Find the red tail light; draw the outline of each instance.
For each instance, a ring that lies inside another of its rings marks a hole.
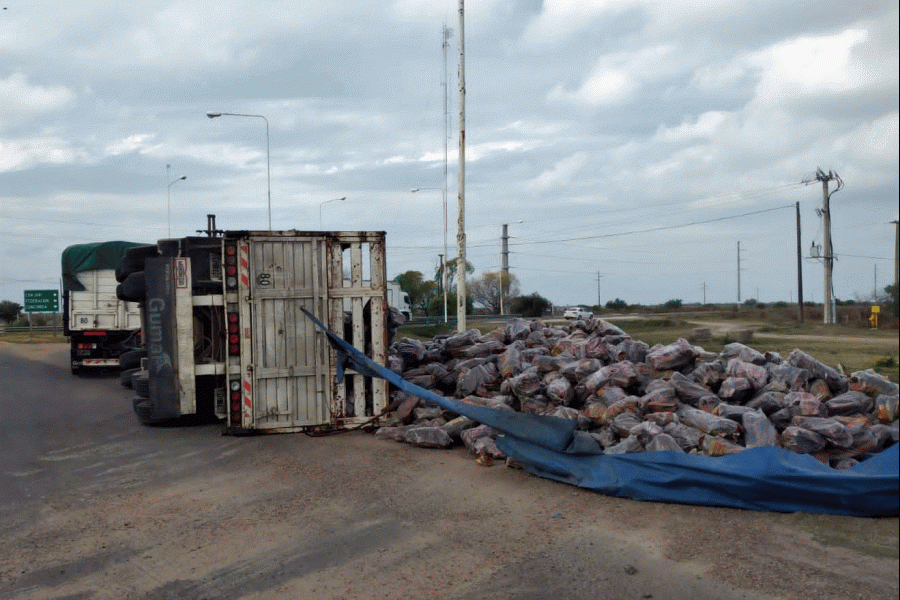
[[[229,312],[227,316],[228,324],[228,352],[230,356],[239,356],[240,354],[239,316],[237,312]]]

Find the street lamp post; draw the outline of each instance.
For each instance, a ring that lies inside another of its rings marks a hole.
[[[186,180],[186,176],[181,176],[170,182],[169,181],[169,176],[170,164],[166,164],[167,172],[167,213],[168,235],[171,239],[171,186],[178,182],[182,180]]]
[[[270,146],[269,123],[266,117],[262,115],[218,112],[210,111],[205,114],[211,119],[222,116],[228,116],[249,117],[260,118],[264,120],[266,127],[267,155],[267,187],[268,209],[268,225],[269,231],[272,231],[271,198],[270,165]]]
[[[338,201],[342,201],[346,200],[346,197],[339,197],[341,198],[336,198],[324,201],[319,203],[319,229],[322,230],[322,206],[327,203]]]
[[[447,257],[448,257],[447,248],[447,190],[445,186],[444,188],[414,188],[410,190],[412,194],[423,190],[438,190],[442,191],[443,199],[443,240],[444,252],[441,258],[442,287],[443,291],[444,307],[444,322],[448,323],[448,288]]]

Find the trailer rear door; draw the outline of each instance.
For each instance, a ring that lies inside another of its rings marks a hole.
[[[249,273],[251,294],[253,401],[252,427],[256,429],[291,431],[307,426],[329,423],[330,371],[328,348],[323,336],[301,312],[301,307],[316,315],[324,315],[327,295],[326,248],[322,237],[271,237],[254,235],[249,242]]]

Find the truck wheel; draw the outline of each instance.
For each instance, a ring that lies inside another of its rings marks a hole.
[[[155,257],[159,255],[156,244],[129,248],[125,253],[115,271],[116,281],[123,282],[131,273],[143,271],[146,258]]]
[[[125,352],[124,352],[119,356],[120,368],[123,370],[128,370],[138,368],[140,367],[141,359],[147,357],[147,350],[130,350]]]
[[[135,374],[132,379],[132,386],[137,396],[144,398],[149,398],[149,374]]]
[[[144,398],[133,398],[133,409],[140,423],[144,425],[153,425],[159,423],[152,418],[152,409],[149,400]]]
[[[120,379],[121,385],[127,388],[133,388],[133,377],[142,369],[138,368],[131,368],[125,370],[121,372]]]
[[[82,372],[82,370],[80,366],[72,365],[71,368],[72,375],[76,376],[80,376]]]
[[[116,287],[116,295],[118,299],[131,302],[143,302],[146,296],[146,285],[143,271],[139,271],[129,274],[125,280]]]

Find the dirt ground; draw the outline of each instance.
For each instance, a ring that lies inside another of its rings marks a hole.
[[[23,413],[18,434],[0,433],[0,441],[18,457],[0,462],[0,598],[73,600],[126,598],[155,600],[217,598],[310,599],[627,599],[895,599],[898,595],[898,518],[873,519],[803,514],[782,514],[632,501],[599,495],[501,466],[481,467],[464,450],[427,450],[375,439],[364,432],[318,438],[298,434],[239,438],[220,436],[220,427],[148,428],[137,425],[116,377],[72,379],[67,371],[65,347],[56,344],[11,346],[0,342],[0,379],[22,381],[21,390],[0,399],[2,410]],[[60,386],[51,396],[25,392],[37,385]],[[93,408],[80,418],[72,403],[87,403]],[[53,401],[71,403],[57,411]]]

